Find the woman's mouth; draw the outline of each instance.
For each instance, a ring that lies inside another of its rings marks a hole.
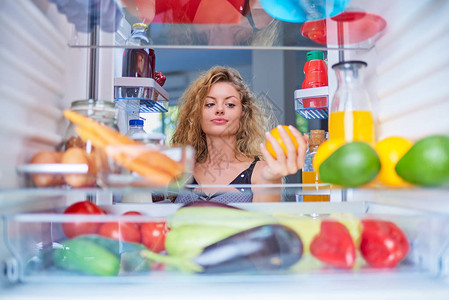
[[[216,119],[212,119],[212,122],[215,124],[224,124],[228,122],[226,119],[222,118],[214,118]]]

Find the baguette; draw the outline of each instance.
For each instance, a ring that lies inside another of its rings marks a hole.
[[[116,154],[112,156],[114,160],[122,166],[138,174],[142,177],[147,179],[153,184],[159,186],[166,186],[170,184],[174,180],[174,176],[166,172],[147,164],[142,164],[135,160],[131,159],[125,154]]]
[[[84,142],[88,141],[89,140],[92,144],[93,146],[97,148],[104,149],[106,146],[106,140],[102,138],[103,137],[97,135],[93,132],[89,131],[85,128],[81,127],[76,127],[74,130]]]
[[[121,145],[126,144],[131,145],[140,143],[119,132],[100,123],[88,117],[71,110],[65,110],[64,115],[67,119],[76,125],[90,132],[96,136],[101,136],[105,141],[105,145]]]
[[[112,146],[107,148],[106,151],[111,156],[118,153],[122,153],[131,159],[136,161],[136,163],[144,164],[168,173],[175,177],[179,175],[185,171],[183,165],[175,161],[166,155],[166,154],[159,151],[143,145],[141,146],[131,146],[125,145],[123,146]]]
[[[167,185],[184,172],[184,166],[156,149],[151,149],[119,132],[83,115],[71,110],[64,110],[64,116],[78,127],[74,129],[80,137],[85,141],[89,140],[94,147],[102,149],[119,164],[123,167],[137,173],[151,182],[156,185]]]
[[[177,162],[173,160],[163,153],[159,151],[148,148],[144,146],[134,146],[130,147],[126,145],[122,146],[112,146],[106,147],[105,151],[107,155],[114,158],[120,164],[124,163],[128,166],[137,165],[144,165],[168,174],[173,177],[177,177],[179,175],[183,172],[183,166]]]

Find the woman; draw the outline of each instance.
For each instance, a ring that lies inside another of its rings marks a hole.
[[[297,151],[288,135],[282,128],[278,129],[287,149],[286,156],[278,141],[267,131],[272,128],[259,103],[246,86],[237,70],[220,66],[215,66],[196,79],[185,92],[180,100],[179,123],[172,139],[172,144],[192,146],[196,152],[195,163],[193,173],[193,184],[210,185],[261,184],[281,184],[283,176],[295,173],[304,166],[307,142],[298,130],[290,126],[290,130],[297,140],[299,146]],[[280,193],[256,193],[254,188],[250,193],[244,189],[232,189],[234,193],[222,193],[223,190],[211,188],[200,190],[196,188],[195,194],[179,195],[175,202],[183,203],[202,198],[223,202],[251,202],[280,201]],[[277,155],[277,160],[268,152],[265,143],[265,138],[271,143]]]

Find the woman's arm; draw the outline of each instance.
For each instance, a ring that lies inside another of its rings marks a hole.
[[[285,154],[284,151],[275,138],[269,133],[266,134],[266,138],[271,144],[276,153],[277,159],[274,158],[268,151],[264,144],[259,145],[265,161],[258,162],[255,167],[252,179],[252,183],[257,185],[262,184],[282,184],[282,177],[297,173],[304,165],[307,147],[307,137],[304,137],[297,129],[292,126],[288,127],[298,143],[298,148],[296,149],[291,139],[285,130],[280,126],[277,128],[287,150]],[[254,188],[253,191],[254,195],[253,202],[277,202],[281,201],[281,193],[279,192],[279,188],[263,188],[265,189]]]

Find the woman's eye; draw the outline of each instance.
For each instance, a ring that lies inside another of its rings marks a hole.
[[[211,107],[215,104],[213,103],[206,103],[205,106],[207,107]]]
[[[232,103],[228,103],[227,106],[231,108],[235,107],[236,105]]]

